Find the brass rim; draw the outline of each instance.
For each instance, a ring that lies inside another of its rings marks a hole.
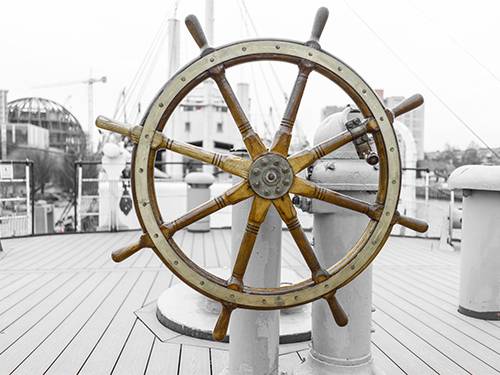
[[[232,306],[256,309],[272,309],[290,307],[310,302],[333,292],[350,281],[369,265],[380,250],[390,233],[399,198],[400,184],[400,165],[398,145],[391,123],[383,106],[374,92],[354,70],[330,54],[297,42],[281,40],[250,40],[236,43],[216,49],[200,57],[180,70],[163,88],[148,110],[138,144],[134,153],[132,170],[135,202],[139,219],[144,231],[149,234],[154,250],[166,266],[182,280],[203,294]],[[210,75],[210,71],[222,65],[227,68],[247,62],[261,60],[284,61],[298,65],[305,62],[312,64],[312,69],[333,81],[347,93],[358,106],[365,117],[372,117],[378,128],[374,136],[380,160],[379,187],[377,202],[383,206],[379,220],[371,220],[355,245],[341,260],[327,270],[330,276],[321,282],[314,282],[311,278],[290,286],[276,288],[255,288],[246,286],[241,290],[229,289],[226,282],[199,267],[185,255],[172,238],[165,237],[161,227],[162,223],[153,184],[153,170],[155,149],[152,145],[156,130],[161,131],[175,108],[187,93]]]

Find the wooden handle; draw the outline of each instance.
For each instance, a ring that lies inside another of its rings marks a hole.
[[[223,303],[222,309],[212,334],[214,340],[219,341],[223,341],[227,333],[228,327],[230,319],[231,313],[235,309],[224,304]]]
[[[324,7],[320,7],[317,11],[315,17],[310,37],[309,42],[313,42],[318,43],[325,26],[329,15],[329,13],[328,9]]]
[[[397,223],[403,226],[420,233],[425,233],[428,229],[428,225],[425,221],[418,219],[401,215],[397,218]]]
[[[134,254],[140,250],[146,247],[151,247],[153,246],[147,234],[143,234],[140,238],[138,242],[133,244],[114,251],[112,254],[112,258],[114,262],[121,262]]]
[[[111,131],[128,137],[130,133],[130,129],[127,125],[117,122],[114,121],[103,116],[98,116],[96,119],[95,123],[98,128]]]
[[[330,294],[324,297],[328,304],[332,313],[334,319],[338,326],[342,327],[346,326],[348,322],[348,318],[347,315],[344,310],[340,305],[338,301],[335,296],[335,292]]]
[[[198,19],[195,15],[188,15],[185,19],[185,23],[190,33],[197,44],[202,51],[208,48],[208,42],[205,35],[201,25]]]
[[[419,94],[416,94],[404,100],[393,108],[391,110],[392,113],[394,118],[395,118],[408,112],[422,105],[424,102],[423,96]]]

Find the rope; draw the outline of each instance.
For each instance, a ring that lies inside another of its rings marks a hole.
[[[344,0],[345,4],[350,10],[365,26],[386,48],[412,75],[416,79],[449,111],[453,116],[461,124],[472,134],[495,156],[500,159],[500,155],[497,154],[480,135],[476,133],[468,123],[464,120],[441,98],[429,85],[426,81],[417,74],[415,70],[410,67],[406,62],[367,22],[362,18],[358,12],[351,7],[348,3],[348,1]]]

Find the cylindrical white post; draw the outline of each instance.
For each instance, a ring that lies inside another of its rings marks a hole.
[[[330,374],[372,374],[377,373],[373,364],[371,353],[372,278],[372,270],[369,266],[363,273],[346,286],[340,289],[336,294],[339,302],[349,316],[349,324],[344,327],[339,327],[333,319],[330,309],[324,300],[315,301],[312,306],[312,346],[308,357],[302,369],[297,374],[325,375]],[[337,212],[325,214],[316,214],[314,218],[314,228],[315,250],[322,264],[329,265],[335,264],[345,255],[345,251],[354,245],[367,223],[367,218],[339,208]],[[351,196],[368,201],[374,198],[367,193],[357,192],[348,192]]]
[[[185,180],[188,186],[187,189],[187,207],[188,211],[210,200],[210,186],[214,183],[214,178],[211,174],[202,172],[192,172],[186,176]],[[205,217],[188,226],[188,231],[197,232],[206,232],[210,230],[210,216]]]
[[[372,277],[370,266],[351,282],[336,292],[337,299],[347,314],[349,321],[346,326],[340,327],[335,323],[329,307],[323,299],[313,302],[312,307],[312,347],[305,361],[294,370],[294,375],[320,375],[343,374],[355,375],[380,374],[374,365],[371,353]],[[362,234],[368,222],[368,218],[364,215],[317,200],[312,200],[310,208],[314,215],[314,249],[322,265],[329,267],[344,257],[347,251],[353,247]],[[376,170],[358,157],[355,146],[351,143],[330,154],[329,158],[315,164],[311,174],[311,180],[325,187],[367,202],[374,202],[377,185],[378,174]],[[319,127],[313,142],[317,144],[344,130],[346,122],[358,113],[348,108],[341,112],[327,117]]]
[[[450,175],[448,182],[451,189],[463,189],[463,211],[459,300],[458,312],[479,319],[500,320],[500,245],[500,233],[498,229],[500,225],[500,217],[498,213],[500,209],[500,166],[467,165],[458,168]]]
[[[229,367],[224,373],[232,375],[268,375],[278,374],[279,336],[279,310],[265,311],[238,309],[232,313],[229,331],[230,336],[229,357]],[[260,228],[244,278],[244,284],[256,287],[277,287],[280,283],[281,239],[281,220],[275,209],[271,207],[264,222]],[[234,260],[238,251],[246,225],[252,199],[249,199],[232,207],[232,256]]]

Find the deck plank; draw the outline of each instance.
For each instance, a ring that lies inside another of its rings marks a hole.
[[[103,373],[108,374],[112,371],[125,343],[128,338],[136,320],[136,316],[132,313],[143,305],[146,293],[150,288],[155,276],[153,272],[141,272],[138,282],[134,285],[116,314],[113,319],[102,334],[80,371],[81,374],[91,374]]]
[[[227,352],[216,348],[198,347],[195,339],[177,343],[161,343],[132,313],[145,304],[154,301],[164,290],[178,281],[150,250],[143,251],[116,265],[110,258],[111,251],[137,240],[140,231],[116,233],[99,233],[1,240],[7,256],[0,260],[0,331],[0,375],[17,367],[17,373],[41,373],[46,369],[53,374],[81,373],[155,374],[218,374],[227,364]],[[374,300],[377,310],[374,314],[373,355],[378,366],[388,374],[467,373],[495,373],[500,364],[500,323],[473,319],[457,313],[459,269],[459,253],[438,251],[435,241],[391,237],[374,264]],[[186,254],[204,267],[230,266],[231,231],[218,229],[205,233],[194,233],[183,230],[175,234],[175,239]],[[284,230],[282,242],[283,267],[290,268],[303,277],[309,277],[309,272],[289,233]],[[280,359],[283,371],[298,365],[299,355],[292,353]]]
[[[155,338],[145,374],[148,375],[164,375],[168,374],[177,375],[179,366],[179,360],[181,353],[182,345],[176,344],[163,343]],[[204,374],[208,375],[209,373]]]
[[[105,300],[103,304],[96,309],[95,312],[73,337],[66,341],[65,347],[61,349],[58,355],[54,357],[52,361],[45,371],[49,374],[70,374],[77,373],[89,356],[102,334],[113,319],[127,295],[139,278],[139,272],[129,272],[122,274],[124,276],[119,281],[119,287]]]
[[[447,357],[471,373],[480,374],[486,374],[491,373],[495,370],[490,366],[463,348],[459,346],[449,338],[438,332],[421,321],[416,317],[408,313],[399,307],[391,303],[391,301],[375,293],[374,299],[374,303],[377,309],[389,315],[393,319],[413,332],[417,336],[436,348]]]
[[[93,292],[100,289],[99,285],[107,280],[110,274],[94,274],[81,286],[85,287],[74,289],[72,293],[53,309],[51,309],[47,315],[43,316],[43,324],[36,324],[27,328],[24,333],[16,338],[7,345],[0,343],[2,360],[0,366],[2,370],[0,373],[10,373],[26,359],[32,352],[41,343],[55,330],[80,306],[86,301]],[[7,336],[11,336],[13,331],[12,326],[5,331]]]
[[[23,374],[34,374],[44,372],[64,349],[67,345],[95,314],[102,305],[116,288],[125,275],[121,275],[114,273],[110,273],[86,299],[84,303],[81,304],[66,317],[56,329],[49,333],[23,361],[19,364],[14,373]]]
[[[182,354],[180,359],[180,363],[178,375],[206,375],[211,373],[210,368],[210,356],[208,348],[191,346],[183,345],[182,350]]]

